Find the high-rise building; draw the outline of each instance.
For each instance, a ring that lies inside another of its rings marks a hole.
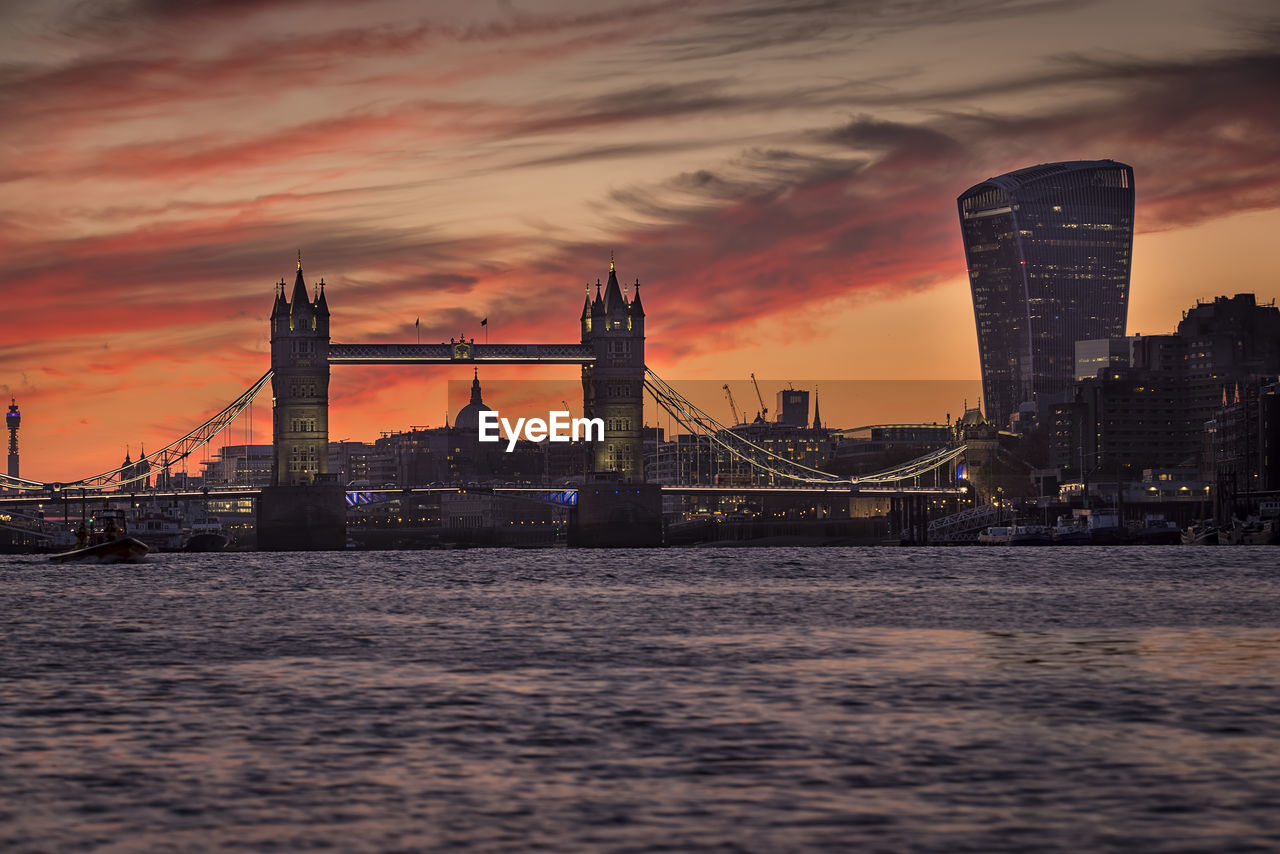
[[[1228,406],[1257,395],[1258,387],[1271,387],[1280,373],[1280,309],[1273,303],[1259,305],[1252,292],[1198,303],[1187,310],[1173,335],[1146,335],[1131,339],[1132,366],[1113,365],[1076,384],[1069,400],[1050,408],[1050,464],[1072,469],[1091,468],[1192,466],[1204,449],[1206,425]],[[1226,445],[1234,441],[1224,433]]]
[[[806,390],[799,390],[788,388],[778,392],[775,411],[777,422],[801,428],[807,427],[809,423],[809,405],[810,393]]]
[[[1079,341],[1075,342],[1075,358],[1074,379],[1077,381],[1097,376],[1103,368],[1132,366],[1135,343],[1140,340],[1140,335],[1126,338],[1113,338]]]
[[[958,208],[977,327],[986,417],[1003,427],[1022,402],[1067,390],[1074,378],[1075,342],[1125,336],[1134,218],[1134,184],[1132,167],[1110,160],[1044,164],[1019,170],[976,184],[958,197]]]

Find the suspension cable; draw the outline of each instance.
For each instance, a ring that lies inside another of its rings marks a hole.
[[[957,458],[965,452],[965,445],[942,449],[887,469],[858,477],[846,478],[806,466],[775,453],[747,439],[716,420],[646,367],[645,387],[657,404],[691,434],[705,436],[732,456],[743,461],[756,470],[794,482],[818,484],[883,484],[916,478]]]
[[[219,412],[178,439],[156,451],[143,455],[129,465],[67,483],[47,483],[0,475],[0,486],[21,490],[64,489],[91,489],[96,491],[123,486],[148,478],[159,472],[167,472],[170,467],[186,461],[190,454],[206,445],[224,431],[252,402],[268,383],[272,376],[270,369],[238,397]],[[145,461],[148,467],[139,473],[138,466]]]

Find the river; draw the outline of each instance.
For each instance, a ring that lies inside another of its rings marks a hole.
[[[1068,548],[679,549],[159,555],[136,567],[53,566],[37,557],[0,557],[0,851],[681,851],[744,852],[1262,851],[1280,849],[1280,550],[1264,547]]]

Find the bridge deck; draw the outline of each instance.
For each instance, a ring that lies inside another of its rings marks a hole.
[[[429,344],[330,344],[328,358],[329,364],[432,364],[457,363],[544,364],[586,364],[595,362],[595,353],[589,344],[476,344],[468,342]]]
[[[960,495],[964,490],[952,487],[893,487],[880,485],[864,486],[845,482],[828,486],[800,486],[778,487],[714,485],[661,485],[661,492],[666,495],[788,494],[795,495],[841,494],[846,495]],[[230,499],[256,498],[260,493],[260,487],[242,487],[191,491],[169,491],[151,490],[135,492],[89,492],[82,498],[78,489],[53,496],[46,494],[24,495],[0,495],[0,506],[11,507],[67,501],[73,503],[162,498],[171,500]],[[483,492],[496,494],[576,492],[579,486],[542,487],[443,486],[354,490],[347,491],[348,496],[373,493],[401,495],[450,492]]]
[[[662,494],[679,495],[722,494],[799,494],[806,495],[823,494],[868,495],[959,495],[964,490],[954,487],[895,487],[878,484],[866,485],[845,482],[828,485],[796,486],[743,486],[721,485],[662,485]]]

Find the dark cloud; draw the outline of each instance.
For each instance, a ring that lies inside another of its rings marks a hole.
[[[978,82],[938,88],[909,88],[857,94],[850,101],[867,107],[921,105],[950,109],[1002,95],[1045,93],[1061,100],[1078,100],[1084,92],[1103,97],[1119,92],[1130,97],[1146,92],[1167,99],[1186,87],[1194,100],[1172,115],[1208,105],[1214,86],[1228,85],[1264,86],[1280,72],[1280,28],[1250,33],[1248,48],[1175,60],[1152,60],[1133,57],[1070,53],[1048,57],[1045,70],[1002,75]],[[1160,111],[1152,109],[1145,112],[1157,115]]]
[[[843,126],[821,133],[817,136],[824,141],[845,145],[860,151],[875,150],[894,152],[904,152],[914,157],[930,157],[943,159],[961,152],[964,148],[961,143],[944,132],[931,127],[879,120],[869,116],[859,116]]]
[[[677,83],[657,83],[636,87],[617,89],[603,95],[577,99],[549,99],[528,109],[536,117],[511,125],[503,134],[513,137],[549,132],[582,131],[597,128],[685,117],[711,118],[717,115],[767,114],[806,107],[840,106],[850,102],[848,83],[843,82],[794,88],[767,90],[743,85],[733,78],[708,78]]]
[[[816,0],[794,3],[767,0],[708,11],[696,17],[696,25],[682,30],[679,34],[656,38],[650,44],[665,61],[689,61],[710,59],[800,45],[810,51],[822,42],[847,50],[858,44],[894,31],[956,22],[1044,14],[1089,4],[1077,0],[949,0],[945,2],[897,2],[893,0]]]
[[[495,247],[482,241],[443,239],[423,231],[381,230],[334,221],[298,223],[210,223],[157,230],[149,227],[110,236],[46,242],[10,259],[6,271],[6,296],[11,300],[8,320],[25,331],[23,337],[0,343],[0,357],[6,364],[30,368],[73,355],[81,348],[96,346],[80,336],[88,329],[132,337],[119,358],[137,358],[149,345],[136,336],[176,329],[209,329],[228,349],[238,346],[245,334],[263,334],[273,292],[271,273],[293,284],[292,249],[301,246],[309,285],[326,277],[332,302],[345,302],[349,319],[376,314],[389,298],[403,299],[416,294],[465,293],[476,286],[476,275],[464,272],[427,273],[389,280],[366,281],[345,274],[350,270],[377,271],[380,267],[457,269],[473,258],[491,254]],[[246,330],[243,317],[263,318],[261,329]]]
[[[685,141],[642,143],[624,143],[611,145],[584,147],[561,152],[556,154],[509,163],[502,168],[509,170],[539,167],[573,165],[602,160],[616,160],[643,157],[654,154],[664,154],[702,150],[723,144],[723,140],[691,140]]]
[[[380,46],[384,37],[393,37],[406,21],[411,33],[432,35],[454,42],[512,41],[525,38],[638,25],[646,21],[666,21],[682,9],[699,5],[695,0],[661,0],[654,2],[603,4],[596,12],[566,13],[544,8],[531,11],[500,8],[497,13],[469,24],[444,23],[430,5],[413,2],[393,3],[376,0],[110,0],[106,2],[80,3],[68,11],[56,10],[61,16],[47,19],[48,28],[80,38],[96,34],[117,39],[125,35],[157,32],[191,34],[190,29],[179,31],[178,27],[208,26],[251,27],[253,19],[276,13],[309,14],[319,19],[354,8],[376,24],[367,28],[343,30],[340,37],[349,41],[352,54],[364,53],[365,48]],[[310,38],[302,32],[295,34],[299,42],[306,43]],[[468,10],[479,17],[480,9]]]
[[[659,185],[631,185],[613,191],[603,207],[627,252],[625,261],[657,283],[645,304],[658,309],[654,350],[671,359],[720,338],[733,339],[748,322],[815,309],[827,301],[864,294],[878,298],[925,289],[964,270],[954,209],[956,195],[983,178],[1040,161],[1110,157],[1136,165],[1139,231],[1186,225],[1235,212],[1280,206],[1280,165],[1272,142],[1280,136],[1280,69],[1274,56],[1255,52],[1149,64],[1130,60],[1101,69],[1080,63],[1080,77],[1103,80],[1113,71],[1125,84],[1088,99],[1046,99],[1047,108],[1033,115],[945,114],[927,123],[906,124],[859,115],[842,126],[799,136],[796,143],[826,145],[826,154],[781,148],[750,150],[723,166],[684,172]],[[605,246],[575,245],[559,248],[556,265],[567,274],[584,257],[598,256]],[[664,284],[697,282],[692,292],[679,284],[669,300],[663,300]]]

